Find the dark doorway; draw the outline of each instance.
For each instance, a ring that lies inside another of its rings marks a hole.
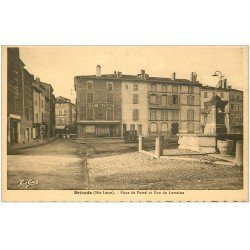
[[[11,130],[10,137],[11,143],[15,143],[19,142],[17,140],[17,122],[13,121],[11,121],[10,124],[10,132]]]
[[[114,136],[114,126],[113,125],[109,125],[109,136],[112,137]]]
[[[171,129],[172,134],[176,134],[179,133],[179,124],[177,123],[173,123],[172,122]]]

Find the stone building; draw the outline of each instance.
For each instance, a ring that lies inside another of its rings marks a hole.
[[[20,143],[23,138],[24,131],[21,131],[21,121],[23,114],[23,97],[22,99],[23,93],[23,71],[25,65],[20,58],[19,53],[19,48],[7,48],[7,107],[8,129],[8,134],[7,136],[8,144]]]
[[[75,112],[75,106],[71,101],[71,100],[61,96],[60,96],[56,98],[55,105],[55,133],[59,135],[60,134],[65,134],[74,133],[75,123],[75,116],[74,118]]]
[[[33,96],[32,83],[34,80],[34,75],[30,74],[25,68],[23,71],[23,99],[22,97],[23,105],[23,114],[21,121],[21,131],[23,131],[23,143],[28,143],[33,142]]]
[[[242,91],[235,89],[231,88],[233,87],[227,85],[227,81],[225,78],[224,81],[220,84],[219,88],[217,88],[209,86],[202,86],[201,101],[201,105],[202,111],[204,108],[204,104],[212,99],[212,97],[216,96],[216,95],[220,97],[222,101],[227,101],[228,103],[225,107],[225,115],[227,126],[227,133],[243,133],[243,91]],[[205,126],[206,122],[206,114],[201,115],[201,124],[202,130]]]
[[[40,139],[44,139],[45,137],[45,96],[46,92],[45,89],[41,83],[39,78],[36,78],[32,85],[33,87],[33,107],[34,119],[33,138],[37,140]]]
[[[88,136],[120,136],[126,131],[132,131],[136,130],[138,134],[149,135],[176,133],[200,133],[200,101],[201,85],[197,80],[197,75],[192,72],[191,80],[183,79],[176,79],[175,72],[172,78],[151,77],[143,70],[137,75],[124,75],[120,72],[114,72],[114,74],[104,75],[101,74],[101,68],[98,64],[96,75],[80,76],[75,76],[75,89],[77,93],[77,132],[79,137]]]
[[[175,73],[173,73],[171,78],[147,77],[148,87],[149,87],[148,96],[149,115],[148,130],[148,134],[166,134],[170,133],[174,134],[179,133],[200,133],[200,102],[201,84],[197,80],[196,72],[191,74],[191,79],[177,79]]]
[[[53,93],[53,88],[50,84],[42,82],[39,83],[44,87],[45,91],[45,114],[43,122],[44,127],[45,125],[44,138],[49,138],[54,137],[55,133],[54,128],[55,130],[55,97]]]
[[[75,89],[77,94],[77,133],[78,137],[93,136],[108,136],[112,137],[121,135],[121,122],[122,118],[121,109],[122,102],[121,85],[121,81],[115,74],[109,75],[101,75],[101,67],[97,64],[97,71],[96,75],[80,76],[76,76],[74,80]]]

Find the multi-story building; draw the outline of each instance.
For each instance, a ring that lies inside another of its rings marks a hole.
[[[93,136],[121,136],[121,123],[122,115],[121,113],[122,107],[121,81],[115,74],[111,75],[101,75],[101,68],[98,64],[97,69],[97,75],[80,76],[76,76],[74,80],[75,89],[77,94],[77,133],[78,137]]]
[[[77,93],[77,131],[79,137],[90,135],[97,135],[119,136],[126,131],[131,130],[136,130],[139,134],[148,135],[175,133],[196,133],[200,132],[200,101],[201,85],[197,80],[197,75],[192,73],[191,80],[183,79],[175,79],[175,72],[171,78],[150,77],[143,69],[139,75],[124,75],[120,72],[115,72],[109,75],[101,75],[100,67],[98,64],[96,75],[86,76],[75,76],[75,89]]]
[[[23,106],[23,115],[21,121],[21,130],[24,131],[23,138],[23,143],[29,143],[33,141],[33,94],[32,83],[34,80],[34,75],[30,74],[25,68],[23,71],[23,97],[22,99],[23,103],[22,108]]]
[[[225,112],[227,128],[227,133],[242,133],[243,131],[243,91],[242,91],[235,89],[231,88],[233,87],[227,85],[227,81],[225,78],[224,80],[220,85],[218,88],[213,87],[209,86],[203,86],[202,88],[201,99],[201,108],[204,109],[204,103],[211,100],[212,97],[216,95],[220,97],[223,101],[227,101],[228,103],[225,107]],[[201,119],[201,125],[203,129],[206,123],[206,114],[204,114]]]
[[[33,107],[34,119],[33,138],[36,139],[44,139],[45,137],[45,123],[44,125],[45,119],[45,96],[46,92],[44,86],[40,83],[40,79],[39,78],[35,78],[37,79],[32,83],[33,89]]]
[[[45,91],[45,114],[44,118],[43,123],[45,127],[44,136],[44,138],[47,138],[54,137],[55,119],[55,97],[53,93],[54,90],[50,84],[42,82],[39,83],[44,87]]]
[[[34,80],[34,76],[25,69],[25,65],[20,58],[19,52],[19,48],[7,48],[7,71],[8,99],[7,109],[8,113],[8,144],[21,143],[30,143],[33,139],[32,135],[33,121],[33,102],[32,83]]]
[[[56,129],[55,133],[58,134],[67,134],[72,133],[74,132],[75,122],[74,114],[75,112],[75,106],[72,102],[71,104],[71,100],[61,96],[60,96],[56,98],[55,107],[55,129]]]

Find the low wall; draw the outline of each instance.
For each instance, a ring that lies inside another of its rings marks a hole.
[[[178,142],[179,144],[179,148],[182,149],[188,149],[199,152],[206,153],[215,153],[216,151],[216,135],[200,134],[178,134],[179,138]]]

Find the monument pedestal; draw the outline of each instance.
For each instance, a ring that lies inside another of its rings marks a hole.
[[[203,153],[216,153],[216,134],[178,134],[179,138],[178,142],[179,144],[179,148],[182,149],[187,149]]]

